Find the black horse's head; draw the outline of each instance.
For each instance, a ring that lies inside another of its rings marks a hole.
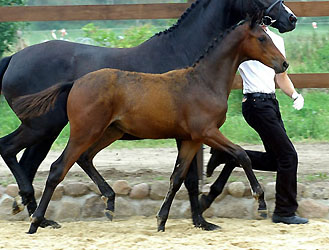
[[[297,18],[294,14],[288,7],[284,5],[284,1],[282,0],[255,0],[256,4],[262,9],[264,10],[264,16],[263,20],[264,24],[268,25],[272,25],[272,27],[277,28],[281,34],[282,33],[287,32],[293,30],[296,26]]]

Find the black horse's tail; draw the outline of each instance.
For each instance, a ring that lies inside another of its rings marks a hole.
[[[23,119],[36,117],[44,114],[48,112],[55,104],[55,102],[60,94],[67,91],[67,96],[72,88],[74,81],[70,82],[57,84],[49,88],[37,93],[23,96],[19,97],[13,101],[13,109],[19,118],[23,120]]]
[[[2,83],[3,77],[6,71],[10,61],[12,57],[13,56],[8,56],[10,57],[5,57],[1,59],[0,64],[0,93],[1,95]]]

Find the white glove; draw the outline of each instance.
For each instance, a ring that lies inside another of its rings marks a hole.
[[[304,104],[304,99],[302,95],[296,92],[294,92],[291,97],[294,101],[293,106],[296,110],[301,110],[303,108]]]

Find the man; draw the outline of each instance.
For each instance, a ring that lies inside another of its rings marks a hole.
[[[247,122],[259,135],[263,143],[266,152],[252,151],[246,151],[251,160],[253,169],[268,171],[277,171],[276,190],[276,199],[275,208],[272,219],[273,223],[298,224],[303,224],[308,222],[307,218],[302,218],[295,215],[298,205],[296,200],[297,192],[297,163],[298,165],[297,153],[292,143],[286,133],[279,109],[279,105],[275,95],[275,83],[287,95],[293,99],[293,107],[299,111],[304,105],[304,100],[302,96],[295,91],[294,86],[286,72],[279,74],[275,74],[274,70],[257,61],[246,61],[239,66],[239,71],[243,80],[243,89],[242,112],[244,117]],[[217,165],[223,162],[222,153],[211,150],[213,154],[208,164],[207,175],[210,176]],[[265,31],[267,32],[283,55],[285,55],[284,42],[282,38],[269,30],[266,26],[263,26]],[[231,160],[226,164],[234,164]],[[221,162],[217,161],[221,158]]]

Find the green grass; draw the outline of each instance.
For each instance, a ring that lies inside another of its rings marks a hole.
[[[288,135],[295,142],[329,142],[329,95],[326,91],[320,90],[301,90],[305,99],[305,105],[303,109],[299,111],[293,109],[291,99],[278,90],[277,94],[282,115]],[[235,143],[244,144],[257,144],[261,143],[258,135],[245,121],[241,113],[241,99],[242,95],[241,90],[233,90],[229,99],[229,109],[227,115],[227,119],[221,130],[225,136]],[[20,122],[8,106],[5,100],[1,96],[0,103],[0,137],[9,133],[19,126]],[[136,141],[116,141],[111,147],[120,148],[153,147],[175,147],[175,140],[140,140]],[[69,134],[69,125],[67,125],[55,142],[54,147],[58,149],[62,148],[66,145]]]

